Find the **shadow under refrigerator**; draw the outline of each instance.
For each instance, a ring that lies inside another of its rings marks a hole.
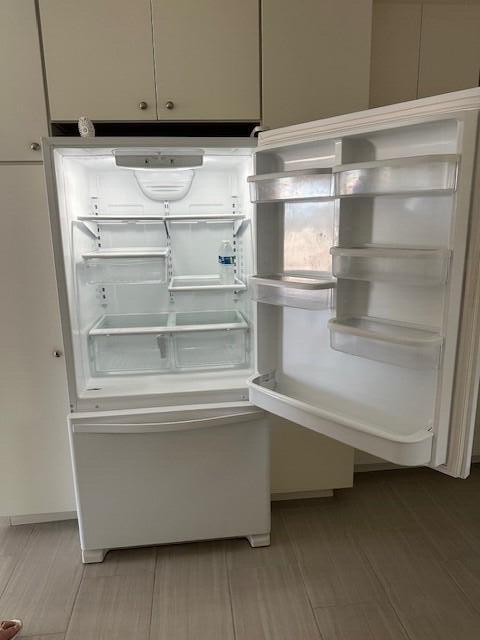
[[[245,535],[253,546],[269,545],[270,523],[268,412],[400,465],[427,465],[450,475],[466,477],[469,471],[479,375],[478,266],[479,249],[477,140],[480,91],[475,89],[264,132],[257,140],[210,138],[53,138],[43,141],[71,405],[68,421],[83,558],[85,562],[101,561],[107,549]]]

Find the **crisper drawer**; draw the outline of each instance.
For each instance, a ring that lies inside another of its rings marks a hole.
[[[144,334],[113,334],[89,335],[89,342],[92,370],[93,375],[136,374],[161,372],[171,368],[171,354],[170,343],[168,335],[148,333]]]
[[[192,331],[173,334],[174,346],[174,358],[175,366],[180,369],[191,369],[224,368],[240,366],[246,364],[247,348],[247,331],[244,327],[239,329],[225,329],[202,331]]]
[[[263,411],[247,402],[217,403],[125,411],[72,414],[69,420],[81,544],[85,562],[100,561],[106,550],[119,547],[139,546],[217,538],[262,535],[264,544],[268,543],[270,524],[269,459],[269,437],[267,417]]]

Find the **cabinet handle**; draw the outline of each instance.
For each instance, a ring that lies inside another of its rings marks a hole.
[[[165,103],[165,108],[169,110],[170,110],[174,109],[174,105],[175,106],[173,101],[170,100]]]
[[[138,106],[140,110],[146,110],[148,107],[148,103],[145,101],[140,101]]]
[[[61,350],[57,349],[56,349],[52,351],[52,353],[53,357],[58,358],[62,357],[63,356],[63,352]]]
[[[41,149],[41,145],[37,142],[32,142],[30,145],[30,149],[33,151],[38,151]]]

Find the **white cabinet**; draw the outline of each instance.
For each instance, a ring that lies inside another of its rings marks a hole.
[[[40,0],[40,12],[51,119],[55,121],[75,121],[82,115],[95,120],[156,120],[156,110],[154,70],[151,24],[150,0],[47,0]]]
[[[417,91],[422,7],[420,3],[392,2],[376,2],[373,6],[370,93],[370,106],[374,107],[397,103],[408,100],[414,100],[417,96]]]
[[[289,0],[262,0],[262,95],[263,123],[270,128],[293,124],[364,109],[368,107],[369,91],[370,52],[372,8],[372,0],[304,0],[300,3]]]
[[[44,190],[44,173],[41,164],[5,165],[0,167],[1,218],[0,237],[0,295],[2,310],[0,316],[0,489],[0,516],[71,511],[74,507],[66,419],[68,404],[64,358],[52,355],[55,349],[62,349],[62,339],[47,208]]]
[[[480,4],[433,4],[423,3],[419,74],[418,97],[423,97],[475,87],[479,85],[480,73]]]
[[[153,0],[153,27],[158,108],[158,119],[165,120],[255,120],[260,119],[259,42],[259,4],[257,0]]]
[[[38,34],[34,0],[3,0],[0,4],[0,84],[2,88],[0,123],[0,161],[20,161],[41,160],[40,138],[48,134],[48,130]]]

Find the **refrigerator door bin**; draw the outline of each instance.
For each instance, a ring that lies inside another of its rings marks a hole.
[[[337,166],[333,168],[335,176],[335,195],[340,196],[360,196],[390,194],[445,192],[455,192],[457,179],[458,156],[451,154],[446,155],[432,155],[390,159]]]
[[[420,427],[406,423],[392,425],[389,419],[384,422],[379,418],[372,420],[368,415],[356,417],[347,413],[342,403],[336,403],[334,407],[315,403],[310,400],[305,400],[298,396],[296,391],[291,389],[287,381],[276,382],[271,373],[255,377],[249,381],[249,396],[252,403],[274,414],[351,446],[401,465],[414,466],[426,464],[430,460],[432,445],[432,434],[427,425]]]
[[[328,324],[332,349],[365,358],[409,368],[420,369],[436,369],[440,367],[443,342],[443,337],[437,333],[419,327],[372,317],[355,317],[342,319],[331,319]]]
[[[219,311],[177,312],[172,323],[174,346],[174,356],[175,366],[179,369],[202,369],[239,367],[245,364],[247,360],[247,340],[248,324],[240,313],[235,310]]]
[[[329,198],[333,197],[333,185],[332,172],[330,168],[325,169],[314,168],[310,169],[299,170],[252,176],[248,177],[251,201],[255,203],[269,202],[302,201]]]
[[[347,248],[333,247],[330,251],[332,258],[332,269],[335,276],[339,278],[373,281],[388,281],[414,285],[422,285],[426,286],[444,284],[447,280],[449,263],[451,252],[446,249],[420,249],[381,247]]]
[[[249,276],[249,283],[250,294],[252,299],[265,304],[294,307],[306,309],[327,309],[333,306],[336,282],[330,278],[326,279],[310,277],[289,275],[282,273],[276,274]]]
[[[88,284],[131,284],[162,283],[166,282],[168,249],[118,249],[105,251],[95,251],[82,254],[86,265],[87,279]]]
[[[246,284],[236,277],[233,284],[226,284],[222,283],[219,276],[215,275],[203,275],[201,276],[174,276],[170,281],[168,287],[169,291],[174,292],[208,291],[240,291],[246,289]]]

